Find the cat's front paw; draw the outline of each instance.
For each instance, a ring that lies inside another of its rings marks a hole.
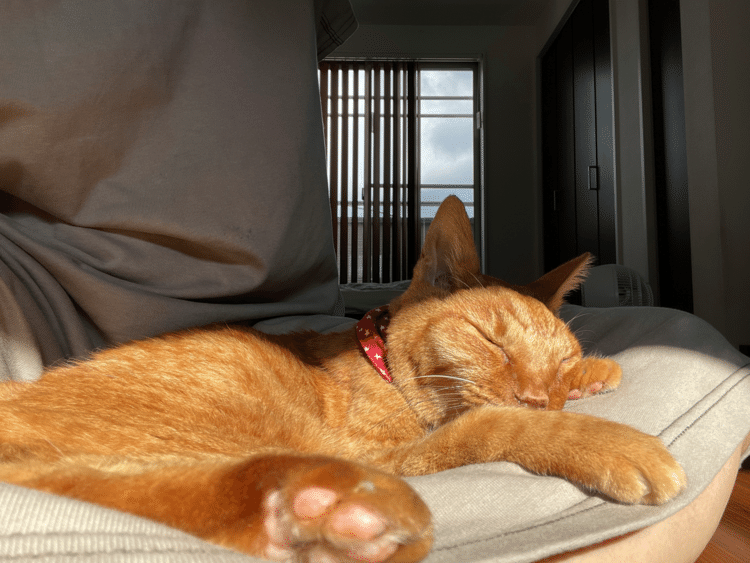
[[[263,508],[264,518],[263,523],[268,540],[264,555],[274,561],[297,561],[314,563],[383,562],[418,562],[426,556],[431,544],[431,521],[428,509],[412,489],[400,478],[343,461],[332,460],[330,464],[315,469],[265,496]]]
[[[641,454],[636,453],[635,457],[617,464],[613,469],[609,481],[610,495],[619,500],[629,503],[654,504],[661,504],[671,499],[681,492],[686,486],[687,480],[684,470],[656,437],[649,437],[653,439],[653,444]]]
[[[675,497],[686,487],[687,479],[685,472],[658,437],[652,436],[626,426],[608,421],[599,420],[596,424],[595,434],[596,442],[580,446],[581,450],[587,450],[582,456],[579,451],[576,472],[588,473],[578,481],[618,501],[630,504],[662,504]]]
[[[608,358],[590,357],[586,357],[581,360],[578,371],[572,380],[568,395],[568,399],[574,400],[584,398],[605,391],[614,389],[619,386],[622,376],[622,369],[618,363]]]

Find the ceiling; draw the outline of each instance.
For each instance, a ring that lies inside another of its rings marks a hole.
[[[363,25],[535,25],[541,11],[549,4],[550,0],[350,0],[358,20]]]

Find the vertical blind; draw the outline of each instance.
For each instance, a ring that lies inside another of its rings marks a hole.
[[[320,91],[328,156],[329,189],[334,241],[339,262],[340,282],[390,282],[409,278],[418,254],[418,199],[416,163],[417,137],[417,84],[415,63],[392,61],[327,61],[320,63]]]

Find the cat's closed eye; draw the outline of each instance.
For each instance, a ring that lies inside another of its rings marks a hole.
[[[495,340],[483,333],[484,338],[499,351],[500,355],[503,360],[503,364],[507,364],[512,363],[512,361],[509,355],[505,349],[502,344],[499,343]]]
[[[473,323],[468,323],[473,327],[480,337],[497,349],[500,353],[504,364],[512,363],[511,359],[505,349],[503,345],[496,339],[491,336],[484,330],[479,326]]]

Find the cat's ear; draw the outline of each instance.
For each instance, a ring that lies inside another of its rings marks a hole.
[[[413,279],[446,290],[473,285],[480,270],[480,261],[474,242],[471,224],[463,203],[454,195],[447,197],[440,206],[426,234],[420,258],[415,266]]]
[[[580,256],[569,261],[549,272],[537,280],[525,286],[528,293],[544,303],[552,312],[556,313],[564,302],[566,295],[580,286],[595,258],[589,253],[585,253]]]

